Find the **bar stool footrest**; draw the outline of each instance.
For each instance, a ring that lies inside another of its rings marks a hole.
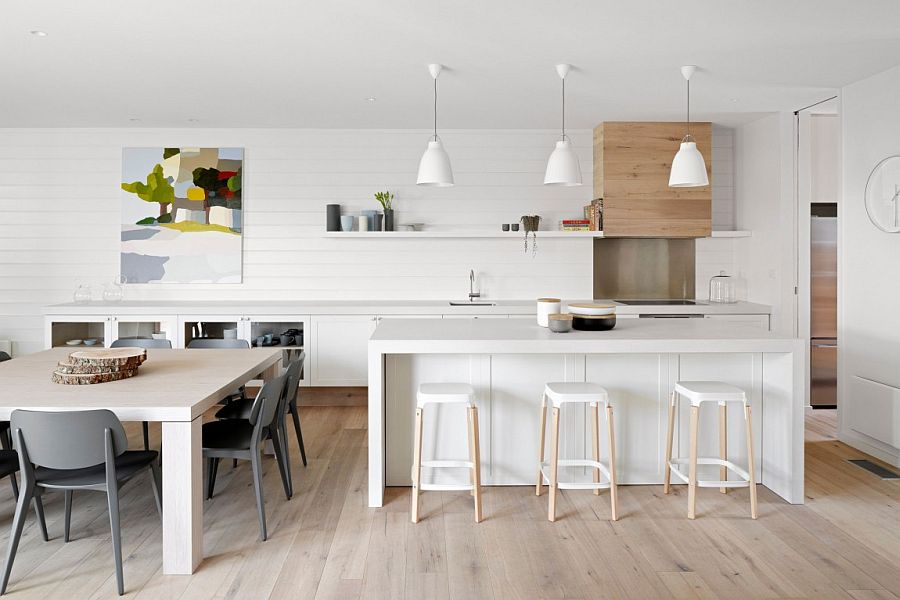
[[[475,488],[470,484],[437,484],[431,483],[429,484],[423,483],[419,485],[420,491],[471,491]]]
[[[743,468],[730,461],[715,457],[698,457],[697,462],[698,465],[710,465],[723,466],[742,479],[736,480],[729,480],[725,481],[713,480],[697,480],[697,487],[732,488],[749,487],[750,474]],[[685,474],[679,467],[689,467],[690,458],[673,457],[669,462],[668,467],[671,471],[674,474],[685,483],[690,484],[689,475]]]
[[[557,461],[558,467],[587,467],[599,470],[606,478],[606,482],[575,482],[557,481],[557,489],[609,489],[611,476],[607,466],[600,462],[587,459],[561,459]],[[550,470],[551,462],[545,461],[540,464],[541,474],[546,485],[550,485]]]
[[[458,460],[433,460],[429,461],[422,461],[421,467],[426,468],[463,468],[474,469],[474,463],[470,461]]]

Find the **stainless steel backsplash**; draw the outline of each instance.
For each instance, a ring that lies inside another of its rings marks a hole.
[[[599,238],[594,240],[593,259],[593,297],[599,299],[695,299],[695,239],[629,238]]]

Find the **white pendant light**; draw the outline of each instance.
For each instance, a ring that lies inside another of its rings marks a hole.
[[[431,64],[427,66],[434,81],[434,133],[420,161],[417,179],[417,185],[442,187],[454,186],[454,180],[450,160],[437,133],[437,80],[443,68],[441,64]]]
[[[560,141],[556,141],[556,146],[548,160],[544,181],[544,185],[578,186],[582,184],[582,180],[579,161],[577,155],[572,147],[571,142],[565,132],[565,79],[571,68],[570,64],[558,64],[556,69],[562,81],[562,129]]]
[[[672,162],[669,183],[669,187],[700,187],[709,185],[705,162],[702,155],[697,148],[696,143],[690,132],[690,79],[696,70],[696,66],[689,65],[681,67],[681,72],[687,83],[687,116],[688,132],[683,138],[679,149]]]

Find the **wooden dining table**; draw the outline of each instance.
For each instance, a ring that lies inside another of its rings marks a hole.
[[[9,420],[12,411],[18,409],[54,411],[104,409],[112,411],[123,421],[152,421],[162,423],[162,537],[164,574],[192,574],[203,559],[202,414],[251,379],[268,379],[277,375],[282,356],[281,350],[261,348],[246,350],[222,349],[149,349],[147,359],[133,378],[93,385],[64,385],[51,382],[51,376],[58,362],[66,358],[74,349],[62,347],[27,355],[0,364],[0,420]]]

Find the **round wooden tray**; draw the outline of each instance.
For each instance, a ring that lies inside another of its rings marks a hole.
[[[86,350],[76,351],[70,354],[68,362],[75,365],[114,366],[129,368],[135,368],[141,364],[146,360],[146,350],[141,348],[131,347],[124,347],[120,348],[111,348],[92,350]]]
[[[70,385],[86,385],[110,382],[124,379],[132,377],[137,374],[137,368],[127,369],[114,372],[102,373],[74,374],[68,374],[55,371],[52,376],[52,381],[56,383]]]

